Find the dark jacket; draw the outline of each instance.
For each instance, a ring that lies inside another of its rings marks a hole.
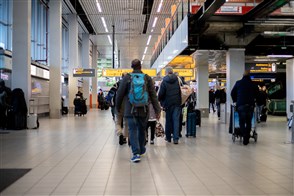
[[[115,106],[117,111],[121,111],[121,106],[123,102],[124,98],[128,96],[130,88],[131,76],[130,74],[127,74],[122,80],[116,94],[116,104]],[[132,106],[128,99],[127,97],[127,102],[125,100],[124,117],[134,117],[132,116],[139,117],[147,117],[148,115],[148,106],[146,107],[134,108],[132,114]],[[152,104],[156,114],[159,114],[161,110],[157,97],[153,83],[151,77],[147,75],[145,75],[147,83],[147,87],[149,96],[149,99]],[[134,70],[133,73],[144,73],[140,70]]]
[[[181,106],[181,94],[179,82],[177,76],[173,74],[169,74],[163,78],[163,80],[161,84],[158,96],[158,99],[163,107],[166,109],[167,109],[172,106]]]
[[[236,102],[236,107],[249,104],[247,105],[254,106],[255,104],[255,100],[259,90],[258,91],[258,87],[251,81],[250,76],[243,76],[243,78],[241,80],[237,81],[233,88],[231,92],[231,95],[233,102]]]
[[[258,92],[258,94],[256,98],[256,102],[258,106],[260,106],[264,105],[265,107],[267,98],[267,93],[265,91],[261,90]]]
[[[215,95],[213,90],[210,90],[209,93],[209,103],[214,103],[215,101]]]

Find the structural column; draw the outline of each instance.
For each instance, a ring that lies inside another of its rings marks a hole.
[[[73,70],[74,68],[78,68],[78,25],[77,16],[76,14],[72,14],[68,16],[69,30],[69,67],[68,74],[69,82],[68,80],[69,86],[69,106],[70,112],[73,112],[74,104],[73,106],[73,101],[78,90],[78,79],[75,77],[73,77]]]
[[[49,54],[50,76],[50,82],[49,86],[50,92],[49,102],[50,106],[50,118],[57,118],[55,119],[61,118],[61,81],[62,47],[62,1],[60,0],[49,1],[50,10],[49,8]]]
[[[95,69],[95,77],[92,78],[92,108],[96,108],[97,106],[97,61],[98,57],[97,52],[97,47],[98,46],[94,45],[92,47],[92,68]]]
[[[209,76],[208,69],[208,63],[209,51],[201,51],[201,55],[198,55],[196,56],[197,68],[197,107],[201,112],[201,117],[208,117],[209,115],[209,108],[208,110],[209,102],[209,89],[208,80]]]
[[[235,84],[237,80],[240,80],[243,76],[243,75],[245,68],[245,49],[237,48],[232,48],[228,50],[226,54],[226,79],[227,77],[226,86],[227,100],[226,104],[227,112],[227,119],[229,119],[230,112],[230,108],[232,103],[231,95],[231,91]],[[229,122],[229,120],[225,121],[228,122]]]
[[[27,105],[28,105],[31,94],[31,37],[31,0],[24,1],[13,1],[13,27],[12,38],[13,36],[12,43],[13,50],[12,57],[12,88],[21,88],[24,92]]]
[[[90,67],[90,45],[89,34],[84,33],[82,36],[82,67],[85,69],[89,69]],[[89,92],[89,79],[88,77],[84,77],[83,80],[83,94],[84,98],[87,98],[86,105],[88,106],[90,101]]]
[[[290,109],[291,101],[294,100],[294,86],[293,88],[294,80],[294,59],[291,59],[286,61],[286,84],[287,88],[286,90],[287,96],[286,96],[287,118],[290,118],[292,114],[290,111]]]

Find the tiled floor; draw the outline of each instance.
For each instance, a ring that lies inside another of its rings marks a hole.
[[[227,132],[228,127],[218,121],[216,116],[212,114],[209,119],[202,119],[202,128],[197,128],[197,138],[181,138],[179,145],[165,142],[163,138],[158,138],[153,146],[148,144],[147,153],[142,159],[140,163],[130,163],[131,152],[127,145],[122,146],[118,145],[118,139],[115,135],[113,122],[109,111],[92,110],[84,117],[74,117],[70,115],[59,120],[47,119],[41,119],[39,130],[14,131],[9,134],[1,134],[1,168],[32,168],[31,171],[4,191],[0,195],[124,195],[293,195],[293,161],[294,145],[283,143],[290,140],[290,132],[286,126],[285,117],[270,117],[267,123],[259,124],[258,131],[259,136],[257,144],[251,140],[249,146],[244,146],[238,141],[233,143],[231,137]]]

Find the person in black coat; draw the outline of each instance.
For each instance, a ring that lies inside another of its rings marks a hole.
[[[8,108],[11,104],[11,89],[5,86],[5,84],[4,80],[1,79],[0,82],[0,129],[6,129],[7,127],[7,112]]]
[[[265,85],[262,89],[261,87],[257,95],[256,100],[256,105],[257,115],[256,119],[257,117],[257,122],[260,122],[260,117],[263,109],[266,105],[267,99],[268,98],[267,94],[265,90]]]
[[[165,112],[166,112],[166,122],[165,126],[166,140],[171,143],[171,134],[173,134],[173,140],[174,144],[178,144],[179,136],[180,125],[181,103],[181,93],[179,81],[177,76],[173,73],[173,69],[171,67],[167,67],[166,70],[167,75],[164,77],[159,90],[158,98],[163,107]]]
[[[214,91],[215,90],[211,89],[209,91],[209,112],[210,114],[210,110],[211,106],[214,114],[215,111],[215,106],[214,108],[215,100],[215,96]]]
[[[246,145],[249,143],[250,134],[251,128],[251,122],[253,115],[256,97],[258,93],[258,88],[251,80],[250,75],[250,71],[246,70],[243,75],[243,77],[241,80],[237,81],[233,88],[231,92],[231,96],[234,103],[236,103],[237,110],[239,115],[239,123],[241,132],[243,135],[243,144]]]

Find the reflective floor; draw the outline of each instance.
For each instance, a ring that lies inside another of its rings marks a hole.
[[[291,132],[287,129],[285,117],[269,117],[268,122],[258,124],[258,140],[256,144],[251,138],[249,146],[243,146],[239,139],[234,143],[227,131],[228,127],[218,121],[216,114],[210,114],[210,119],[202,119],[202,127],[197,129],[197,138],[182,138],[177,145],[165,142],[163,138],[157,138],[154,145],[147,144],[147,154],[142,158],[140,163],[130,163],[131,151],[127,145],[120,146],[114,132],[114,125],[109,111],[92,110],[84,117],[75,117],[70,115],[59,120],[45,119],[40,119],[40,126],[38,130],[15,131],[5,134],[1,134],[1,168],[32,168],[32,170],[1,193],[0,195],[117,195],[293,195],[293,164],[294,144],[284,144],[290,140]]]

